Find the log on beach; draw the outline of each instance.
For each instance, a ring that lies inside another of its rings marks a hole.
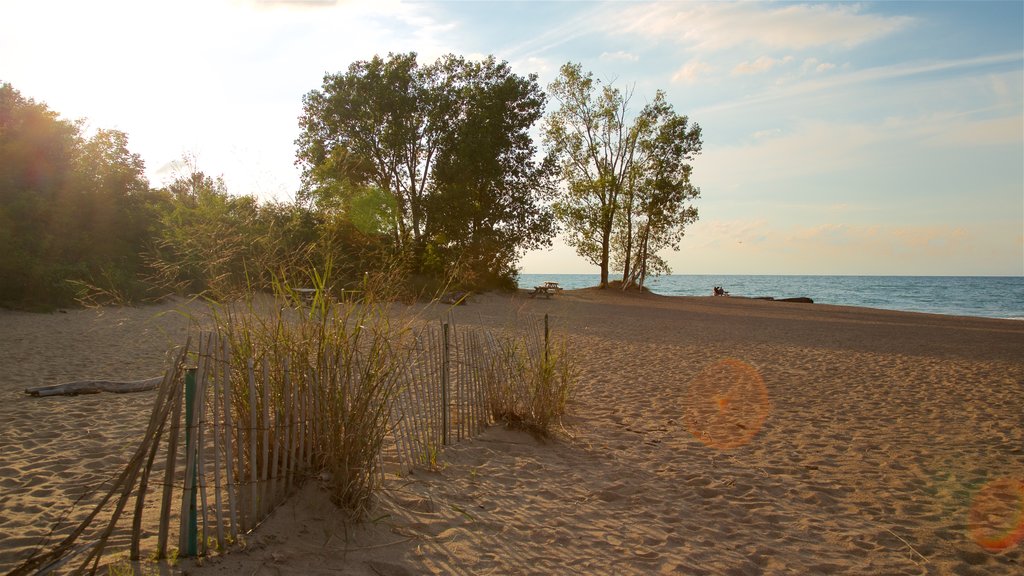
[[[26,394],[39,397],[65,395],[93,394],[103,392],[126,393],[147,391],[156,389],[162,381],[163,375],[150,378],[133,381],[86,380],[54,385],[25,389]]]
[[[750,298],[752,299],[781,302],[804,303],[809,303],[813,304],[814,300],[808,297],[777,298],[770,296],[760,296]]]

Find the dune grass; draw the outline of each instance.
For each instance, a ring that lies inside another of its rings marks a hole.
[[[494,373],[489,380],[490,407],[494,420],[507,426],[526,430],[540,437],[549,437],[561,423],[573,396],[579,377],[578,365],[567,340],[563,339],[553,342],[539,336],[507,334],[498,338],[492,347],[492,364]]]

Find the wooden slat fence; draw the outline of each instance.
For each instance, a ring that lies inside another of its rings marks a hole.
[[[103,554],[117,551],[106,546],[134,495],[128,552],[131,561],[144,559],[143,543],[156,549],[147,557],[198,556],[225,549],[255,528],[307,478],[320,473],[323,447],[331,428],[320,415],[328,413],[319,404],[336,397],[322,393],[331,375],[354,368],[342,365],[344,355],[325,353],[335,363],[312,368],[283,349],[243,358],[233,350],[228,335],[205,331],[169,356],[167,372],[158,390],[146,434],[126,466],[87,519],[54,547],[35,554],[14,570],[11,575],[48,573],[62,568],[78,573],[95,573]],[[432,466],[443,447],[477,435],[494,422],[493,396],[508,379],[509,366],[502,360],[507,344],[492,331],[458,327],[451,321],[424,327],[405,343],[395,345],[402,358],[394,392],[387,397],[388,432],[377,461],[377,475],[388,471],[402,476],[417,467]],[[527,323],[525,344],[535,356],[545,346],[547,319]],[[359,374],[359,356],[348,357]],[[187,359],[194,360],[195,368],[185,368]]]

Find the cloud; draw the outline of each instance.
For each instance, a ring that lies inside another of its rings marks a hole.
[[[789,100],[818,93],[839,92],[843,89],[939,73],[967,72],[992,66],[1021,63],[1023,59],[1020,53],[1011,52],[1002,54],[993,54],[976,57],[926,62],[905,63],[869,68],[843,74],[827,75],[812,77],[799,82],[787,83],[781,89],[777,85],[758,94],[745,96],[741,99],[726,101],[697,110],[694,115],[749,107],[756,108],[768,102]],[[826,66],[823,70],[831,69]]]
[[[804,60],[800,68],[801,74],[819,73],[834,69],[837,65],[827,62],[823,62],[814,57]]]
[[[565,19],[558,25],[545,27],[536,34],[529,35],[527,39],[518,42],[512,45],[497,48],[493,51],[510,60],[543,55],[566,43],[594,34],[602,34],[611,32],[619,28],[621,23],[615,19],[616,10],[602,4],[593,4],[577,3],[581,8],[571,18]]]
[[[766,72],[777,66],[792,62],[793,56],[787,56],[781,59],[776,59],[766,56],[762,56],[751,62],[746,61],[734,67],[732,74],[735,75],[756,74]]]
[[[605,61],[619,61],[634,62],[639,60],[639,56],[635,54],[623,51],[617,51],[615,52],[603,52],[600,56],[600,60]]]
[[[906,16],[886,16],[863,12],[860,4],[816,4],[716,3],[702,4],[678,3],[631,5],[613,16],[619,24],[626,23],[622,31],[669,38],[683,45],[702,51],[720,51],[740,45],[751,44],[773,48],[798,50],[823,46],[853,47],[884,37],[911,26],[915,20]]]
[[[672,79],[673,82],[691,83],[697,81],[700,77],[708,75],[715,70],[713,66],[705,62],[694,59],[688,62],[673,74]]]
[[[776,128],[769,129],[756,131],[751,135],[755,139],[760,139],[772,137],[780,135],[782,132],[780,128]]]
[[[255,6],[299,8],[319,8],[332,7],[338,4],[338,0],[254,0]]]

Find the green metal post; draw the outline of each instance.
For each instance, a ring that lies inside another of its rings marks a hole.
[[[186,547],[183,555],[187,557],[194,557],[198,554],[197,493],[196,487],[198,476],[197,470],[199,466],[193,466],[192,488],[188,497],[188,519],[187,524]],[[196,390],[196,368],[187,368],[185,376],[186,436],[185,441],[186,450],[190,444],[194,421],[193,406]],[[186,463],[189,458],[195,461],[198,451],[187,455]]]

